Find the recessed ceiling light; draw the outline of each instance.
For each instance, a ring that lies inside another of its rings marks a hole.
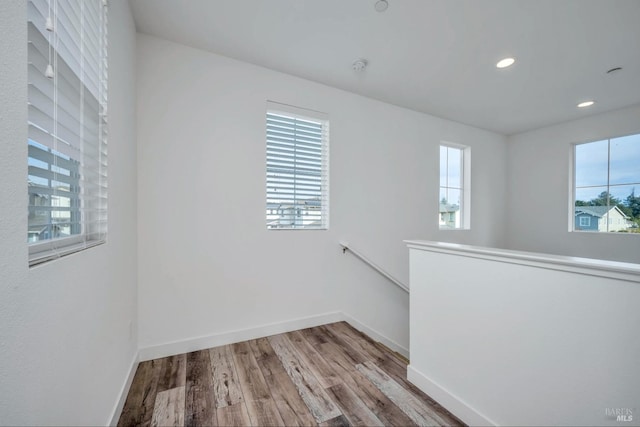
[[[578,104],[577,105],[578,108],[583,108],[588,107],[594,105],[595,101],[591,100],[587,101],[585,101]]]
[[[378,0],[375,4],[375,10],[379,12],[383,12],[387,10],[388,6],[388,4],[387,0]]]
[[[510,57],[506,58],[505,58],[499,61],[496,65],[497,68],[505,68],[510,66],[514,64],[515,63],[515,59]]]

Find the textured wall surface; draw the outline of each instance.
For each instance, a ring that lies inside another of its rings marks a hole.
[[[109,66],[110,75],[109,110],[109,232],[107,244],[32,268],[28,268],[27,227],[27,56],[26,1],[3,1],[0,20],[3,36],[0,41],[0,147],[0,306],[0,425],[104,425],[109,422],[136,354],[137,303],[135,97],[135,28],[126,0],[110,0]]]

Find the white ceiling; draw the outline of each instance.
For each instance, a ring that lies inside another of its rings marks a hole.
[[[389,0],[388,11],[381,13],[374,10],[375,0],[130,0],[138,31],[322,83],[390,103],[508,135],[589,115],[640,103],[640,0]],[[497,70],[494,63],[506,56],[516,57],[517,63],[508,69]],[[351,65],[357,58],[365,58],[370,64],[363,73],[353,72]],[[594,98],[597,104],[587,109],[576,109],[577,102]],[[606,74],[612,67],[623,67],[622,71]]]

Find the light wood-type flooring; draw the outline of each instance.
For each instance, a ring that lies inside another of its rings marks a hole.
[[[139,363],[118,426],[360,426],[463,425],[460,421],[406,380],[406,360],[343,322],[331,324]]]

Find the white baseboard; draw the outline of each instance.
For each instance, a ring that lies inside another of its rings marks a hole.
[[[213,335],[194,338],[147,347],[139,349],[139,360],[144,361],[172,355],[190,352],[244,341],[297,330],[345,320],[345,316],[340,312],[332,312],[318,315],[286,321],[268,324],[246,329],[227,332]]]
[[[396,342],[368,327],[358,320],[349,315],[345,313],[342,313],[343,319],[342,319],[361,332],[362,332],[371,338],[383,344],[392,350],[398,352],[409,360],[409,350]]]
[[[384,345],[408,358],[409,350],[396,342],[377,332],[351,316],[342,312],[332,312],[318,315],[286,321],[273,323],[250,328],[172,342],[139,349],[139,361],[143,361],[220,346],[297,330],[341,321],[345,321],[358,330]]]
[[[479,426],[497,426],[497,424],[467,404],[458,397],[451,393],[447,390],[410,365],[407,367],[407,374],[408,380],[461,420],[468,425]]]
[[[120,393],[120,397],[113,410],[109,426],[116,426],[118,422],[123,409],[132,383],[138,366],[139,360],[139,356],[138,352],[136,352],[131,362],[129,373],[121,389]]]

